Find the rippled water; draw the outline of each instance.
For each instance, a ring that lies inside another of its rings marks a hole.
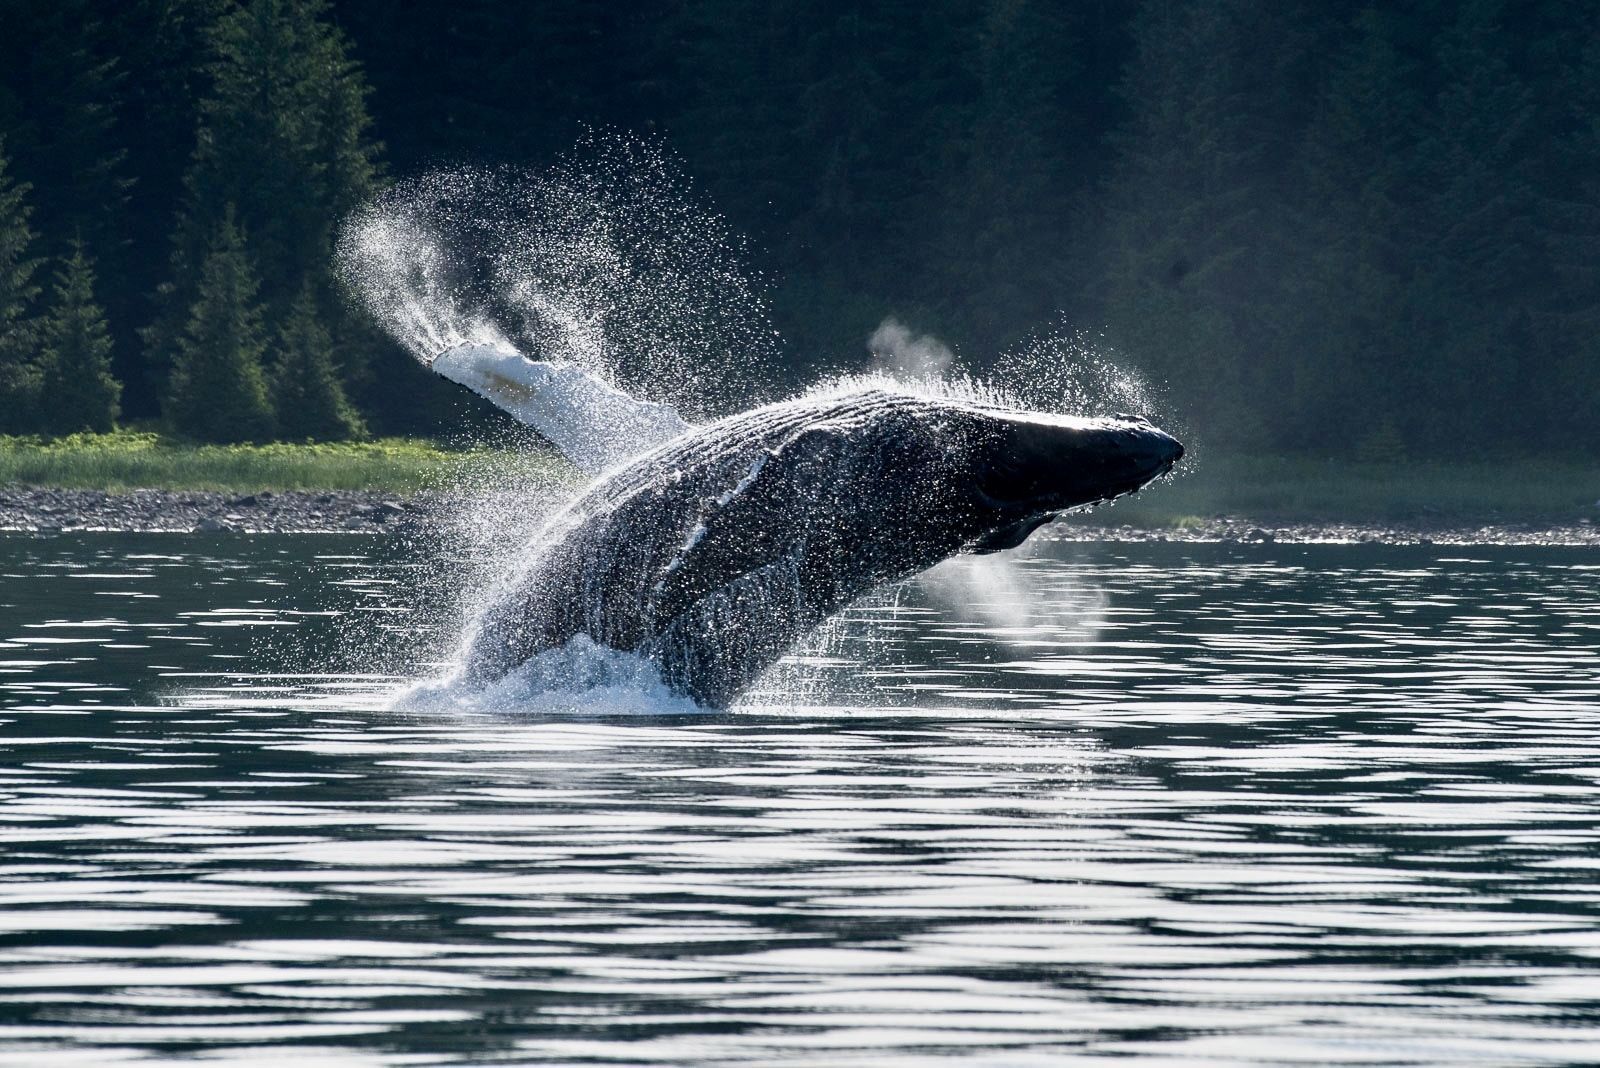
[[[735,711],[687,714],[575,693],[521,711],[389,711],[399,679],[377,636],[428,628],[413,612],[429,572],[385,558],[369,538],[84,535],[0,540],[0,1065],[112,1064],[147,1061],[385,1065],[556,1063],[926,1064],[948,1056],[1008,1066],[1134,1060],[1155,1064],[1598,1064],[1600,1045],[1600,555],[1588,550],[1053,544],[1012,566],[973,561],[868,604]]]

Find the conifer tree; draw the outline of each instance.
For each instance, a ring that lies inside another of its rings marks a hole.
[[[262,362],[265,346],[257,282],[232,211],[227,210],[200,265],[197,293],[185,331],[178,344],[165,413],[176,430],[199,440],[224,443],[267,440],[272,436],[274,419]]]
[[[39,288],[32,282],[39,262],[28,255],[34,238],[29,222],[31,210],[26,201],[31,186],[11,180],[4,144],[0,141],[0,434],[28,431],[37,400],[40,379],[34,358],[38,326],[29,313]]]
[[[360,417],[348,403],[335,368],[331,340],[318,319],[314,294],[308,284],[292,305],[280,333],[278,359],[273,378],[274,396],[278,419],[278,436],[285,440],[344,440],[365,435],[365,428]]]
[[[1280,398],[1289,429],[1281,443],[1290,447],[1342,450],[1353,443],[1360,452],[1367,431],[1403,449],[1409,432],[1407,408],[1427,367],[1407,358],[1414,296],[1407,284],[1423,234],[1419,229],[1419,201],[1430,187],[1421,174],[1418,147],[1423,139],[1428,111],[1420,92],[1418,64],[1402,49],[1403,21],[1391,12],[1369,7],[1355,15],[1319,89],[1319,106],[1305,133],[1298,166],[1300,228],[1309,238],[1303,266],[1305,288],[1296,304],[1298,322],[1293,342],[1284,348],[1290,367],[1290,386]]]
[[[40,404],[42,428],[57,435],[82,431],[111,432],[119,412],[121,388],[111,371],[111,340],[104,316],[94,297],[94,266],[77,243],[57,276],[54,305],[43,326],[43,390]]]
[[[1075,197],[1069,196],[1070,146],[1087,140],[1075,125],[1084,121],[1081,112],[1069,104],[1068,89],[1083,77],[1077,33],[1082,15],[1074,7],[1045,0],[985,0],[971,64],[978,88],[965,127],[946,136],[964,156],[962,181],[949,182],[942,195],[950,204],[943,214],[956,223],[948,241],[964,253],[939,271],[956,292],[946,299],[959,304],[981,350],[995,351],[1049,319],[1060,309],[1061,294],[1055,282],[1068,260],[1066,245]]]
[[[230,205],[247,234],[268,323],[282,323],[308,272],[325,319],[347,361],[360,364],[364,346],[345,343],[344,333],[361,336],[335,299],[332,246],[338,222],[373,193],[378,177],[378,147],[369,134],[365,83],[342,34],[329,19],[327,0],[248,0],[220,18],[213,33],[212,90],[200,105],[195,153],[184,180],[185,202],[176,236],[171,280],[163,289],[163,312],[147,334],[152,363],[165,358],[184,329],[185,317],[195,298],[210,238]],[[360,377],[361,367],[346,365],[346,377]]]

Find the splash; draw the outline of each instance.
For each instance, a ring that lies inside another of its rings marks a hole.
[[[340,235],[339,264],[350,288],[378,321],[419,360],[429,364],[444,350],[467,342],[513,349],[540,361],[582,368],[625,394],[667,404],[694,420],[730,413],[764,401],[779,376],[780,344],[768,314],[761,277],[747,266],[745,248],[720,216],[702,206],[677,159],[654,140],[597,132],[548,169],[460,168],[439,170],[401,183],[350,220]]]
[[[436,177],[413,186],[410,197],[398,190],[355,215],[343,228],[337,252],[339,270],[350,290],[391,337],[421,362],[428,365],[443,351],[462,344],[509,345],[506,337],[478,306],[465,265],[448,249],[428,214],[429,200],[436,198],[442,179]],[[425,189],[434,195],[426,199],[416,194]]]
[[[987,376],[996,392],[1016,407],[1096,418],[1132,414],[1161,425],[1172,425],[1162,394],[1147,378],[1117,360],[1113,354],[1085,332],[1059,322],[1036,333],[1000,355]]]
[[[872,370],[902,381],[919,382],[935,382],[944,379],[956,368],[958,361],[954,351],[937,337],[914,332],[892,315],[882,321],[866,342],[872,357]]]
[[[1086,332],[1059,322],[1036,332],[999,355],[985,371],[973,370],[948,343],[931,334],[918,333],[893,316],[884,319],[866,342],[870,358],[866,372],[839,374],[816,384],[812,389],[826,391],[867,386],[906,388],[930,396],[1091,418],[1134,415],[1155,423],[1171,424],[1161,392],[1147,378],[1124,364]]]
[[[998,640],[1014,646],[1029,646],[1040,642],[1086,644],[1093,640],[1104,626],[1109,600],[1101,588],[1076,584],[1055,586],[1049,598],[1040,598],[1036,572],[1030,568],[1027,544],[1008,554],[952,557],[911,580],[930,599],[956,620],[981,626],[986,640]]]
[[[695,714],[705,712],[687,698],[672,692],[662,681],[656,665],[645,658],[605,647],[580,634],[562,647],[535,655],[504,677],[487,686],[466,683],[458,673],[416,684],[398,694],[391,703],[393,710],[413,713],[544,714],[593,716]]]

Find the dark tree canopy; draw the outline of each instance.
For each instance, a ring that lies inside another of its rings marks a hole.
[[[38,325],[29,312],[39,289],[34,280],[39,263],[31,254],[35,236],[29,222],[33,211],[27,200],[32,186],[16,182],[10,173],[4,142],[0,140],[0,433],[15,433],[30,429],[39,387],[36,353]]]
[[[166,414],[174,425],[196,440],[223,443],[269,440],[273,435],[275,420],[263,364],[267,346],[258,286],[244,236],[236,224],[232,209],[227,207],[198,266],[195,301],[184,331],[176,344],[176,356],[170,377]]]
[[[1105,339],[1119,358],[1165,383],[1178,411],[1199,435],[1221,445],[1356,456],[1516,454],[1600,444],[1600,11],[1597,0],[1328,5],[1308,0],[894,0],[841,4],[691,0],[388,3],[377,0],[61,0],[0,6],[0,129],[11,164],[0,194],[0,390],[38,387],[40,306],[28,257],[62,257],[76,239],[93,261],[128,415],[156,415],[201,303],[202,269],[230,203],[258,284],[261,338],[316,361],[317,411],[358,416],[379,432],[441,426],[454,415],[403,356],[350,310],[330,271],[338,220],[395,175],[460,161],[544,167],[592,127],[660,137],[735,231],[749,235],[798,384],[821,366],[860,365],[868,336],[889,315],[946,341],[979,370],[1046,324],[1062,320]],[[356,426],[332,415],[317,436]]]
[[[78,243],[57,274],[53,306],[43,325],[42,388],[40,401],[42,428],[51,433],[68,434],[81,431],[108,432],[114,428],[120,409],[121,386],[113,376],[110,358],[112,344],[104,317],[95,297],[95,268]]]

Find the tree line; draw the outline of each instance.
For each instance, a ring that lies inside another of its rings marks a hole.
[[[1591,0],[1421,0],[1409,5],[1327,5],[1311,0],[899,0],[835,4],[693,0],[387,3],[370,0],[18,0],[0,15],[0,432],[59,432],[155,417],[200,440],[333,438],[431,429],[450,417],[448,400],[345,301],[330,265],[337,222],[395,175],[459,160],[537,164],[567,149],[588,125],[662,136],[709,199],[752,243],[772,280],[772,315],[791,346],[795,377],[853,358],[886,315],[943,338],[979,369],[1042,327],[1064,321],[1098,334],[1108,350],[1162,382],[1194,432],[1223,446],[1379,458],[1556,452],[1600,444],[1600,5]]]

